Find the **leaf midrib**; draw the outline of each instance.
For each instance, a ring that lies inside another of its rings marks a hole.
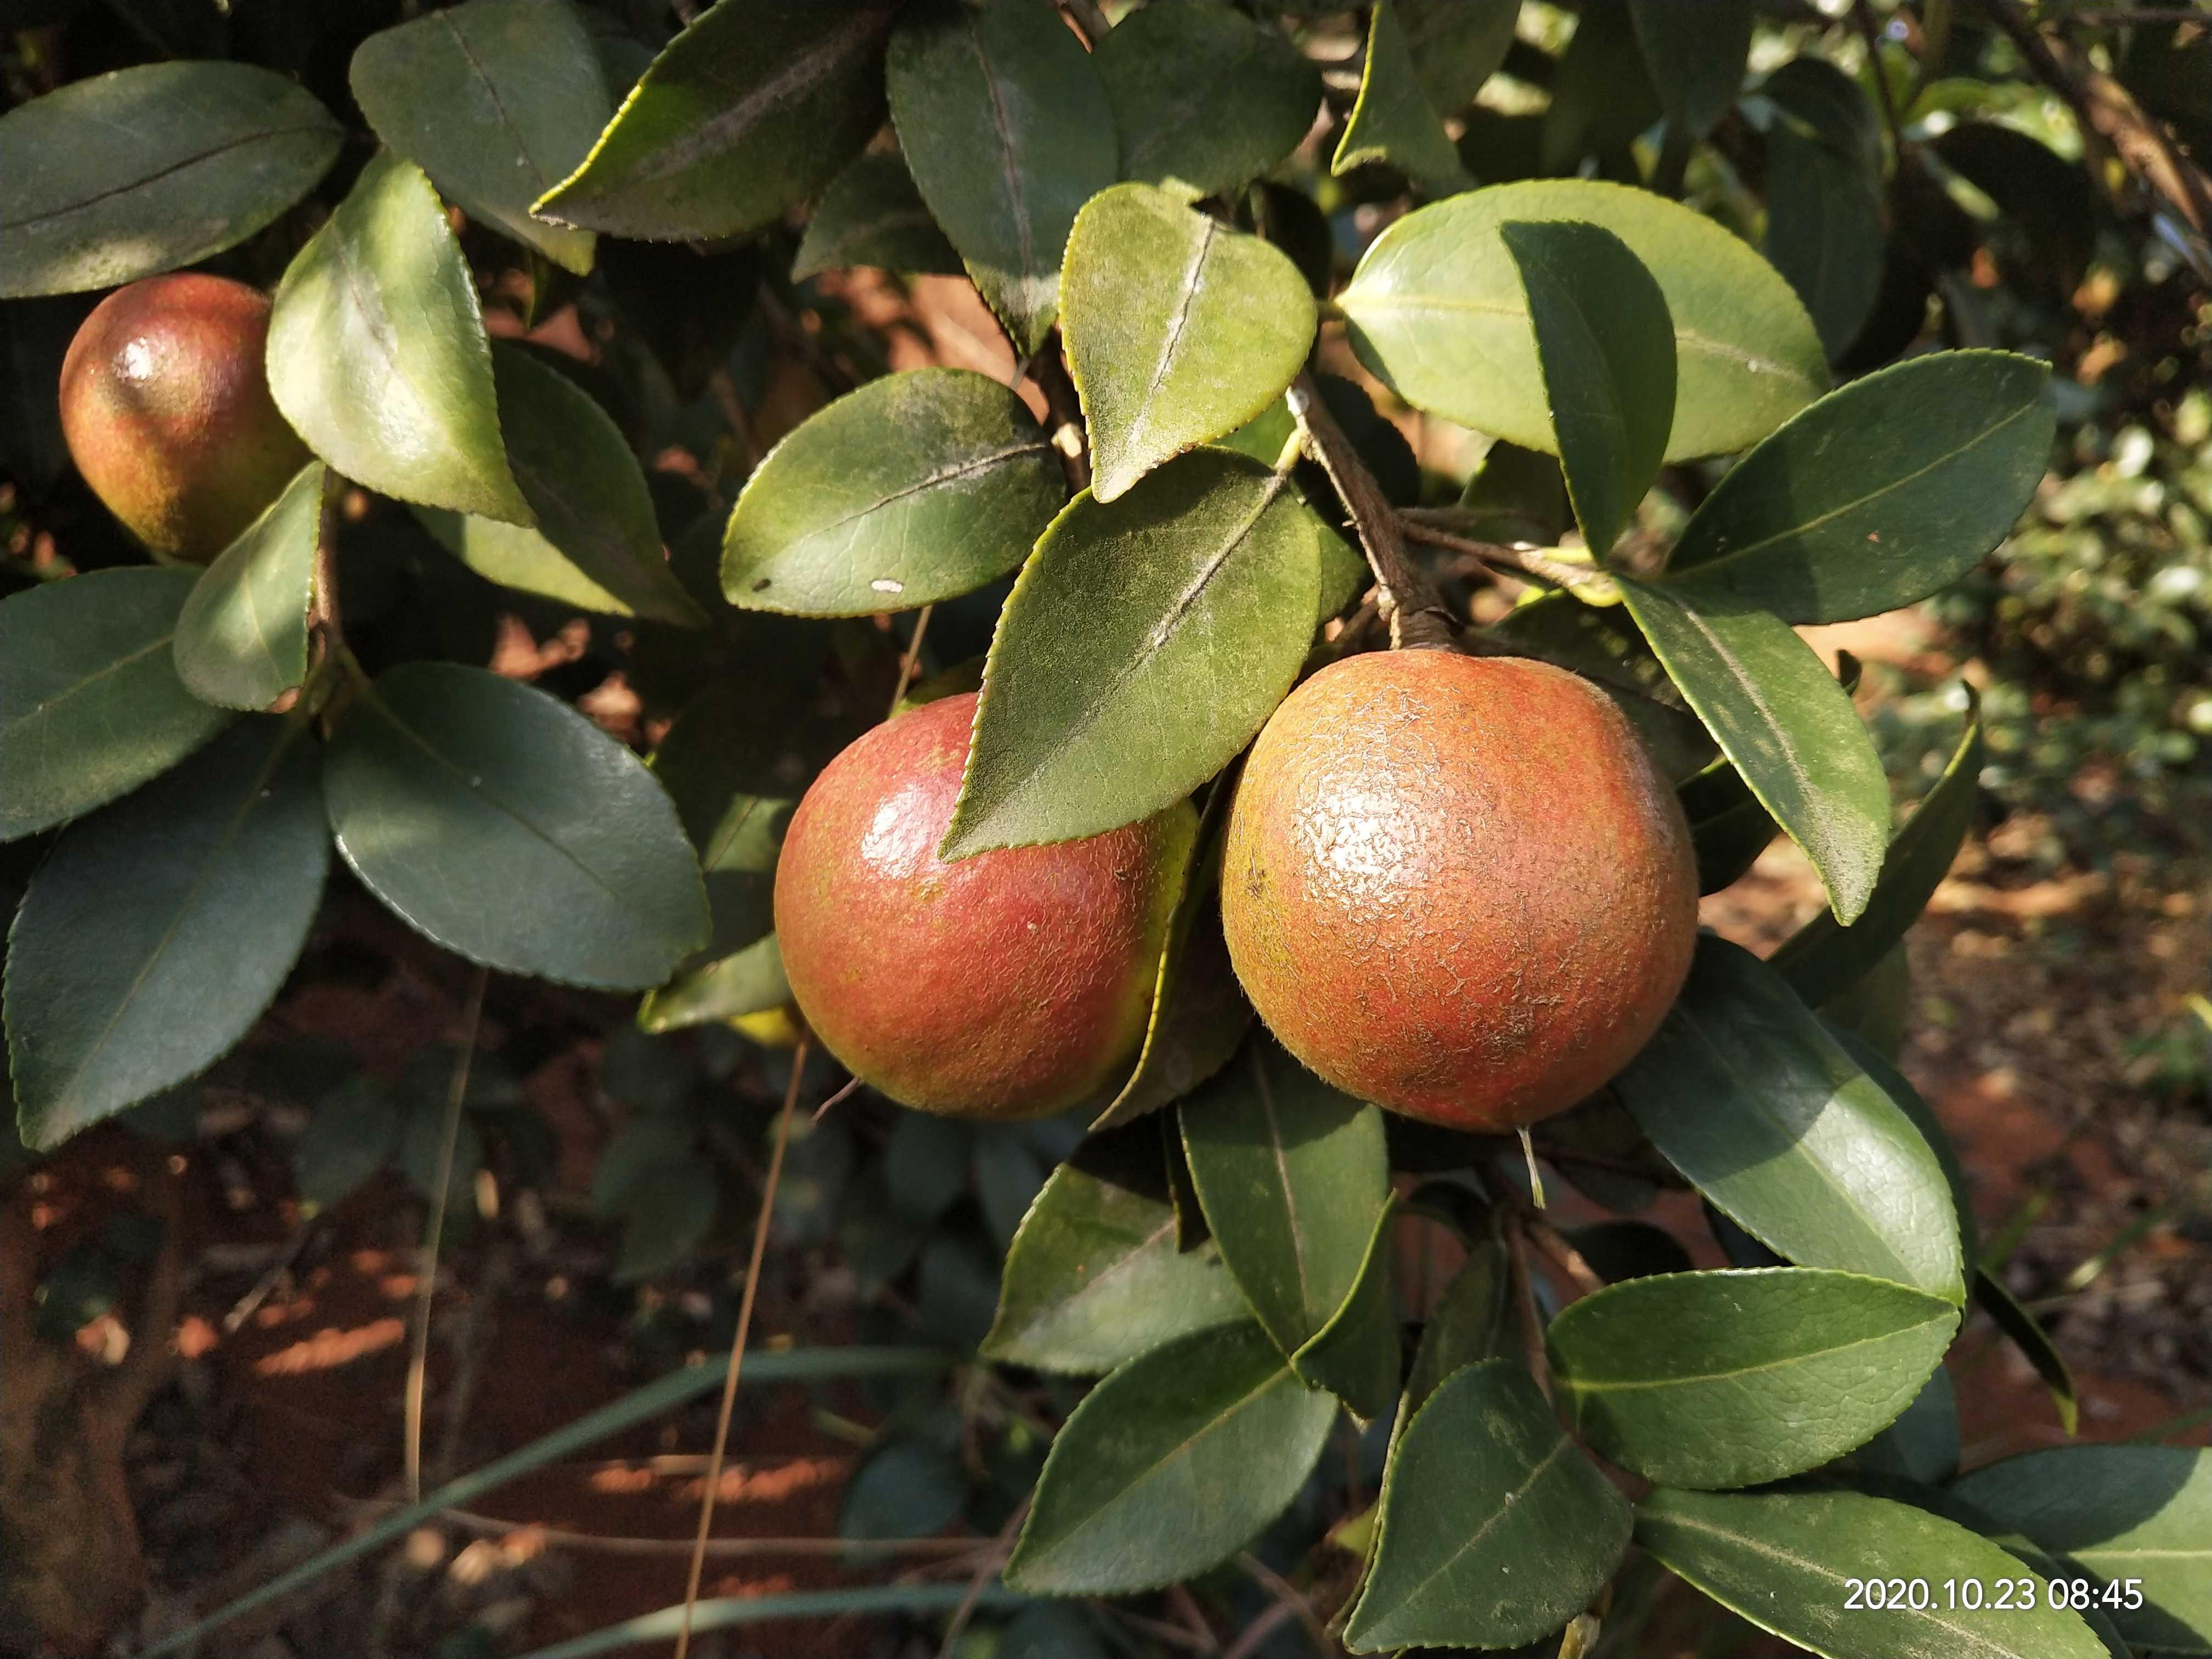
[[[333,127],[322,124],[306,124],[263,129],[174,161],[157,170],[62,205],[11,220],[0,220],[0,231],[14,231],[87,211],[104,203],[151,186],[202,163],[216,160],[236,149],[283,137],[309,134],[336,136]]]
[[[1911,1335],[1956,1314],[1958,1310],[1919,1291],[1908,1291],[1936,1304],[1941,1310],[1933,1317],[1825,1348],[1806,1350],[1728,1370],[1643,1379],[1591,1379],[1577,1375],[1571,1365],[1564,1380],[1567,1389],[1578,1395],[1632,1393],[1733,1381],[1741,1377],[1819,1362],[1862,1347]]]

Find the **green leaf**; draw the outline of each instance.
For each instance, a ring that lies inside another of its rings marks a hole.
[[[1487,78],[1501,65],[1513,44],[1519,0],[1393,0],[1397,23],[1405,38],[1421,88],[1432,110],[1448,117],[1468,108]]]
[[[1798,58],[1782,66],[1760,88],[1780,112],[1767,131],[1767,254],[1803,299],[1831,358],[1840,355],[1856,338],[1880,291],[1884,256],[1880,143],[1865,97],[1850,76],[1820,58]]]
[[[1333,1395],[1304,1387],[1259,1326],[1242,1323],[1187,1336],[1133,1358],[1096,1387],[1063,1425],[1047,1459],[1030,1513],[1004,1573],[1010,1588],[1036,1595],[1122,1594],[1158,1588],[1202,1573],[1241,1547],[1291,1501],[1317,1460],[1339,1409]]]
[[[1623,149],[1661,117],[1662,108],[1624,0],[1592,0],[1580,10],[1579,20],[1552,76],[1551,100],[1542,116],[1539,158],[1542,172],[1572,175],[1584,156],[1606,157]]]
[[[893,152],[862,155],[832,181],[811,215],[793,266],[792,279],[798,282],[830,270],[863,265],[908,273],[962,275],[963,270],[957,254],[926,207],[902,157]]]
[[[1020,399],[998,381],[966,369],[933,368],[878,378],[817,411],[781,442],[749,478],[729,521],[723,544],[721,580],[731,602],[750,608],[806,616],[849,616],[908,609],[972,591],[1019,564],[1066,500],[1065,477],[1051,444]]]
[[[1626,1499],[1566,1436],[1527,1372],[1508,1360],[1492,1359],[1457,1371],[1422,1404],[1395,1448],[1384,1477],[1379,1533],[1369,1576],[1345,1626],[1346,1645],[1356,1654],[1413,1646],[1508,1648],[1551,1633],[1585,1607],[1621,1563],[1634,1522]]]
[[[1723,756],[1682,782],[1677,793],[1690,827],[1697,859],[1700,894],[1708,894],[1723,890],[1745,876],[1779,830],[1771,816],[1752,793],[1731,763]]]
[[[1710,609],[1693,607],[1668,586],[1620,578],[1625,605],[1671,678],[1762,805],[1814,863],[1838,921],[1848,926],[1869,906],[1887,846],[1890,810],[1888,785],[1873,743],[1845,692],[1801,637],[1770,612],[1739,605]]]
[[[2046,365],[2010,353],[1976,350],[1925,354],[1855,381],[1808,408],[1765,441],[1725,477],[1686,524],[1668,565],[1668,575],[1694,604],[1725,596],[1772,610],[1790,623],[1826,623],[1856,619],[1910,605],[1953,583],[2002,543],[2033,495],[2049,458],[2055,421]]]
[[[1572,522],[1560,465],[1555,457],[1500,440],[1492,442],[1479,468],[1462,489],[1456,522],[1474,539],[1553,544]]]
[[[2020,1579],[2023,1565],[2001,1547],[1952,1522],[1901,1503],[1852,1492],[1717,1493],[1662,1490],[1638,1505],[1635,1541],[1703,1592],[1759,1626],[1829,1659],[2103,1659],[2105,1648],[2077,1614],[2050,1607],[2045,1586],[2004,1607],[1995,1606],[2000,1581]],[[1850,1606],[1851,1580],[1927,1580],[1930,1605],[1921,1610],[1893,1604],[1877,1609]],[[1975,1586],[1984,1603],[1973,1610],[1946,1605],[1946,1582]]]
[[[1504,1247],[1494,1238],[1482,1238],[1471,1246],[1467,1260],[1430,1311],[1405,1387],[1399,1436],[1431,1395],[1448,1379],[1466,1368],[1504,1357],[1512,1339],[1510,1266]]]
[[[1305,281],[1285,254],[1146,184],[1125,184],[1100,193],[1081,210],[1067,241],[1062,286],[1062,324],[1067,356],[1091,440],[1096,500],[1110,503],[1170,457],[1242,427],[1278,399],[1304,362],[1314,338],[1316,307]]]
[[[1911,1121],[1936,1157],[1950,1192],[1953,1210],[1958,1218],[1960,1259],[1970,1284],[1978,1269],[1979,1245],[1970,1188],[1952,1139],[1936,1113],[1888,1058],[1856,1034],[1823,1015],[1822,1024],[1844,1050]]]
[[[1571,221],[1506,222],[1499,229],[1519,275],[1536,343],[1553,438],[1576,515],[1591,553],[1601,561],[1634,519],[1638,507],[1658,474],[1675,407],[1675,350],[1672,320],[1657,283],[1621,240],[1600,226]]]
[[[1964,1305],[1959,1221],[1940,1163],[1910,1117],[1838,1045],[1781,977],[1744,949],[1710,935],[1699,940],[1688,981],[1659,1032],[1613,1084],[1621,1099],[1660,1152],[1714,1204],[1770,1248],[1800,1266],[1837,1269],[1888,1279]]]
[[[2138,1444],[2061,1447],[2016,1455],[1970,1472],[1949,1488],[1954,1496],[2091,1576],[2109,1583],[2140,1581],[2144,1606],[2106,1605],[2113,1623],[2130,1646],[2179,1653],[2212,1654],[2212,1450]]]
[[[707,618],[669,566],[643,473],[613,419],[567,376],[519,347],[499,342],[493,347],[492,363],[509,465],[535,518],[535,528],[429,507],[416,514],[440,544],[491,582],[570,603],[587,611],[699,627]]]
[[[1283,35],[1243,15],[1221,0],[1180,0],[1173,5],[1147,7],[1130,14],[1095,44],[1092,61],[1110,100],[1119,135],[1123,178],[1162,186],[1188,199],[1231,191],[1264,173],[1297,148],[1312,125],[1322,96],[1321,79],[1310,62]]]
[[[1083,493],[1047,529],[1014,586],[993,640],[963,788],[941,855],[952,860],[998,847],[1050,842],[1097,834],[1142,818],[1188,795],[1244,747],[1291,687],[1305,654],[1316,613],[1320,523],[1288,489],[1285,477],[1231,451],[1206,448],[1176,458],[1110,505]]]
[[[1120,176],[1114,110],[1089,55],[1053,9],[1023,0],[925,0],[902,15],[888,53],[886,76],[890,108],[899,140],[921,193],[1023,358],[1040,350],[1057,315],[1061,253],[1077,214],[1085,201]]]
[[[1747,448],[1827,388],[1826,362],[1811,322],[1781,275],[1725,229],[1683,206],[1648,192],[1595,181],[1546,179],[1497,185],[1417,210],[1395,222],[1369,249],[1340,299],[1352,345],[1362,362],[1410,404],[1529,448],[1547,449],[1552,434],[1525,298],[1499,228],[1509,221],[1585,220],[1616,234],[1658,281],[1676,331],[1677,396],[1666,459],[1679,459]]]
[[[365,118],[385,143],[422,168],[442,193],[474,219],[495,228],[573,272],[584,275],[592,269],[594,236],[531,216],[530,204],[582,162],[612,112],[599,62],[584,21],[568,0],[469,0],[370,35],[354,52],[348,79]]]
[[[633,1284],[675,1269],[690,1256],[713,1228],[720,1192],[712,1168],[695,1158],[665,1162],[643,1171],[619,1208],[623,1222],[621,1243],[613,1265],[612,1277],[616,1283]]]
[[[326,1211],[351,1195],[392,1161],[401,1132],[404,1114],[387,1090],[366,1074],[357,1074],[316,1103],[313,1115],[293,1149],[295,1188],[301,1201]]]
[[[1121,1091],[1092,1126],[1094,1131],[1127,1122],[1181,1099],[1221,1070],[1238,1050],[1255,1014],[1235,976],[1224,935],[1218,902],[1218,858],[1205,852],[1194,860],[1163,955],[1152,1012],[1136,1066]],[[1200,845],[1205,848],[1208,830],[1201,829]]]
[[[131,791],[200,747],[230,721],[230,714],[196,699],[178,678],[172,651],[176,623],[200,573],[185,568],[139,567],[100,571],[42,584],[0,600],[0,841],[20,837],[66,821]]]
[[[1364,1424],[1388,1418],[1398,1398],[1403,1351],[1391,1268],[1396,1237],[1395,1200],[1387,1197],[1378,1213],[1352,1286],[1332,1319],[1291,1357],[1293,1368],[1307,1382],[1329,1389]]]
[[[1194,1332],[1245,1320],[1245,1305],[1212,1242],[1188,1252],[1178,1249],[1176,1212],[1165,1188],[1158,1128],[1146,1122],[1091,1136],[1053,1172],[1024,1217],[1007,1255],[995,1321],[981,1349],[987,1358],[1048,1372],[1086,1375],[1103,1374],[1145,1351]]]
[[[1754,9],[1746,0],[1708,0],[1692,8],[1674,0],[1628,0],[1628,13],[1639,49],[1668,124],[1668,143],[1701,139],[1735,104],[1741,83],[1753,33]]]
[[[697,866],[667,796],[628,749],[546,694],[476,668],[421,661],[391,670],[348,708],[334,735],[325,770],[329,816],[341,852],[367,887],[410,925],[460,956],[505,970],[618,990],[655,985],[708,938],[708,913]]]
[[[2038,1319],[2017,1301],[1987,1265],[1978,1267],[1973,1287],[1974,1302],[1987,1314],[2034,1369],[2051,1395],[2063,1431],[2070,1437],[2078,1430],[2079,1395],[2066,1360]]]
[[[967,1498],[967,1483],[957,1459],[942,1448],[915,1439],[893,1442],[868,1457],[848,1487],[840,1507],[837,1534],[847,1539],[912,1539],[936,1534],[956,1520]]]
[[[1390,0],[1377,0],[1372,8],[1366,54],[1357,100],[1331,161],[1331,173],[1340,177],[1361,165],[1379,161],[1395,167],[1435,195],[1466,189],[1470,182],[1436,109],[1428,100],[1415,60]]]
[[[896,7],[884,0],[826,7],[811,0],[720,0],[676,37],[647,70],[580,167],[534,204],[533,212],[568,224],[630,238],[666,240],[706,240],[751,235],[814,193],[859,152],[882,124],[882,45]]]
[[[19,106],[0,118],[0,300],[106,288],[191,264],[237,245],[265,227],[313,185],[339,154],[344,131],[315,98],[281,75],[242,63],[178,61],[141,65],[88,78]]]
[[[1957,1473],[1961,1445],[1955,1389],[1949,1371],[1940,1364],[1915,1399],[1897,1420],[1856,1450],[1852,1456],[1859,1468],[1872,1474],[1933,1487],[1952,1479]]]
[[[501,440],[490,356],[476,288],[455,236],[427,179],[416,167],[386,151],[372,159],[343,202],[293,260],[276,289],[266,353],[270,387],[278,408],[317,454],[346,477],[395,498],[528,524],[532,514],[508,469]]]
[[[1975,815],[1984,748],[1978,704],[1969,691],[1968,714],[1961,737],[1942,775],[1888,848],[1864,911],[1852,926],[1842,927],[1828,914],[1816,915],[1774,952],[1771,961],[1809,1006],[1819,1006],[1858,983],[1905,934],[1950,868]]]
[[[636,1019],[641,1030],[659,1033],[720,1020],[727,1020],[783,1006],[792,1000],[776,939],[771,933],[737,951],[686,969],[645,995]]]
[[[1863,1443],[1902,1413],[1934,1370],[1959,1323],[1960,1309],[1948,1301],[1880,1279],[1822,1268],[1705,1271],[1634,1279],[1607,1287],[1571,1305],[1550,1327],[1550,1350],[1560,1400],[1579,1436],[1607,1459],[1661,1484],[1703,1488],[1752,1486],[1812,1468]]]
[[[1238,1057],[1179,1109],[1183,1146],[1206,1221],[1255,1316],[1286,1354],[1294,1354],[1333,1320],[1355,1289],[1378,1218],[1389,1201],[1389,1177],[1381,1112],[1333,1089],[1300,1065],[1265,1032],[1255,1032]]]
[[[240,1039],[273,999],[304,942],[319,901],[328,856],[313,750],[298,726],[274,718],[251,719],[187,764],[70,831],[34,877],[9,934],[4,1017],[23,1140],[36,1150],[52,1147],[88,1125],[200,1073]]]
[[[310,462],[248,529],[210,564],[195,584],[177,619],[173,653],[179,678],[195,696],[222,708],[261,710],[303,683],[307,665],[307,617],[325,494],[325,468]]]

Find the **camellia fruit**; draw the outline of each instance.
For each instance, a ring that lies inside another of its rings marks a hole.
[[[110,295],[85,319],[65,355],[60,379],[60,413],[68,448],[87,484],[125,527],[156,554],[195,562],[210,561],[254,521],[309,458],[309,452],[278,411],[268,390],[264,356],[271,303],[261,291],[233,281],[192,272],[144,278]]]
[[[1135,1055],[1149,1017],[1159,957],[1196,832],[1195,811],[1184,801],[1138,823],[1076,842],[988,851],[949,864],[937,856],[961,789],[978,697],[971,693],[938,700],[872,730],[843,750],[810,787],[793,814],[779,857],[774,896],[777,934],[792,995],[811,1029],[850,1072],[895,1100],[931,1112],[974,1119],[1018,1120],[1066,1109],[1098,1091]]]
[[[1613,1077],[1655,1032],[1686,978],[1696,939],[1698,886],[1691,837],[1682,811],[1618,708],[1588,680],[1536,661],[1406,649],[1353,656],[1320,671],[1280,705],[1251,751],[1228,817],[1222,881],[1224,927],[1237,975],[1263,1020],[1295,1056],[1340,1091],[1401,1113],[1455,1129],[1500,1133],[1571,1108]]]

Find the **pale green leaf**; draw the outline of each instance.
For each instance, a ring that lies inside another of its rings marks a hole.
[[[321,463],[310,463],[247,530],[205,568],[179,616],[173,650],[178,677],[196,696],[221,707],[260,710],[302,683],[308,663],[307,615],[322,517],[326,473]]]
[[[832,269],[865,265],[907,273],[961,275],[963,269],[957,255],[922,201],[902,157],[895,153],[876,153],[860,156],[831,182],[811,212],[793,263],[792,278],[799,281]]]
[[[1390,0],[1377,0],[1371,11],[1366,51],[1358,97],[1331,161],[1331,173],[1338,177],[1365,163],[1379,161],[1392,165],[1435,195],[1465,189],[1471,182],[1435,108],[1424,89],[1420,71]]]

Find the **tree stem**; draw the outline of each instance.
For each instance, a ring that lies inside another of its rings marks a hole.
[[[1428,576],[1407,557],[1401,522],[1374,477],[1324,404],[1310,374],[1302,371],[1286,392],[1286,400],[1310,453],[1321,464],[1346,507],[1378,586],[1378,607],[1389,620],[1393,647],[1457,649],[1457,627],[1441,595]]]
[[[1401,516],[1398,521],[1406,538],[1480,561],[1486,565],[1537,578],[1563,587],[1609,590],[1614,586],[1612,578],[1599,569],[1551,557],[1538,549],[1515,544],[1481,542],[1461,537],[1418,520]]]
[[[1052,443],[1061,461],[1071,492],[1078,492],[1091,486],[1092,470],[1079,398],[1060,351],[1060,337],[1056,332],[1027,367],[1029,377],[1035,380],[1045,399],[1050,417]]]

